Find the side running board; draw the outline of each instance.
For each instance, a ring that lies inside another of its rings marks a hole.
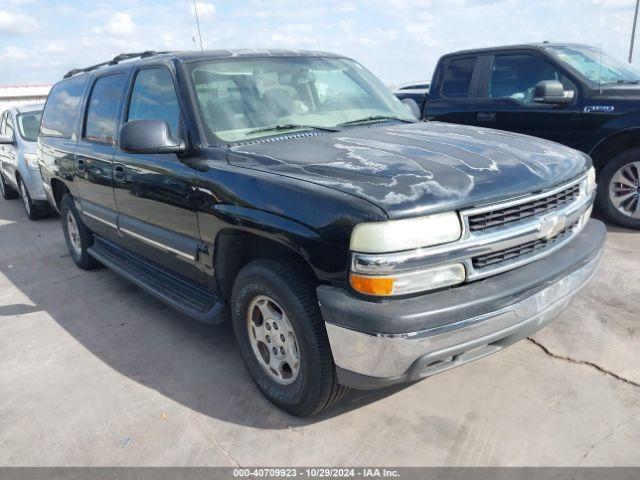
[[[216,324],[225,320],[225,306],[216,295],[197,284],[176,275],[145,260],[138,256],[128,252],[108,241],[96,236],[94,244],[87,252],[101,263],[165,303],[182,313],[204,323]]]

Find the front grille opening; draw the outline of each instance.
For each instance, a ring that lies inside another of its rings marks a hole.
[[[555,236],[549,239],[539,239],[513,247],[488,254],[479,256],[473,258],[472,262],[474,269],[481,270],[488,267],[494,267],[498,266],[502,263],[521,259],[534,253],[537,253],[556,244],[571,235],[578,222],[567,227]]]
[[[505,208],[498,209],[474,215],[468,217],[469,229],[473,232],[494,228],[530,217],[548,212],[561,207],[573,201],[579,196],[580,190],[580,184],[576,184],[550,196],[536,200]]]

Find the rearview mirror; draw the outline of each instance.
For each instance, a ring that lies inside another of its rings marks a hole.
[[[12,144],[14,143],[14,139],[13,135],[0,135],[0,144]]]
[[[401,100],[401,103],[403,103],[416,119],[420,120],[421,118],[421,111],[419,106],[417,102],[414,100],[410,98],[406,98]]]
[[[536,84],[534,92],[534,102],[538,103],[564,105],[569,103],[573,100],[571,96],[567,95],[561,82],[554,80],[548,80],[546,81],[542,81]]]
[[[124,124],[120,130],[120,148],[125,151],[132,153],[146,153],[150,154],[163,153],[173,153],[177,154],[186,152],[186,147],[184,141],[172,138],[170,128],[167,122],[160,120],[133,120]]]

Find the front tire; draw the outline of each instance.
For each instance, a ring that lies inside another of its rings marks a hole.
[[[598,207],[607,219],[623,227],[634,229],[640,229],[640,148],[633,148],[617,155],[610,160],[598,174],[598,188],[596,200]]]
[[[256,260],[244,267],[235,280],[231,301],[232,319],[234,331],[244,362],[257,386],[270,401],[287,412],[297,416],[306,416],[315,414],[339,401],[348,389],[338,383],[325,327],[319,311],[312,283],[302,269],[291,263],[268,260]]]
[[[66,193],[62,199],[60,205],[62,224],[64,236],[70,253],[72,258],[78,267],[85,270],[89,270],[95,268],[100,265],[99,262],[89,255],[88,250],[93,244],[94,240],[93,234],[83,223],[77,210],[72,196]]]
[[[18,183],[25,211],[29,219],[33,221],[49,216],[50,212],[48,208],[44,207],[38,206],[34,204],[26,186],[22,180],[18,178]]]
[[[0,171],[0,194],[3,199],[14,199],[18,197],[18,193],[10,186],[6,182],[2,173]]]

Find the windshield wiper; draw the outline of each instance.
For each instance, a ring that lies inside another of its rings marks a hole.
[[[279,124],[277,125],[269,126],[260,128],[247,132],[247,135],[252,134],[271,131],[275,131],[295,129],[311,129],[324,131],[331,132],[337,132],[341,130],[334,128],[321,126],[298,124]]]
[[[388,120],[396,120],[405,123],[414,123],[418,120],[412,120],[406,119],[399,117],[395,116],[373,115],[375,116],[370,116],[358,119],[340,123],[338,126],[354,125],[355,124],[370,122]]]

